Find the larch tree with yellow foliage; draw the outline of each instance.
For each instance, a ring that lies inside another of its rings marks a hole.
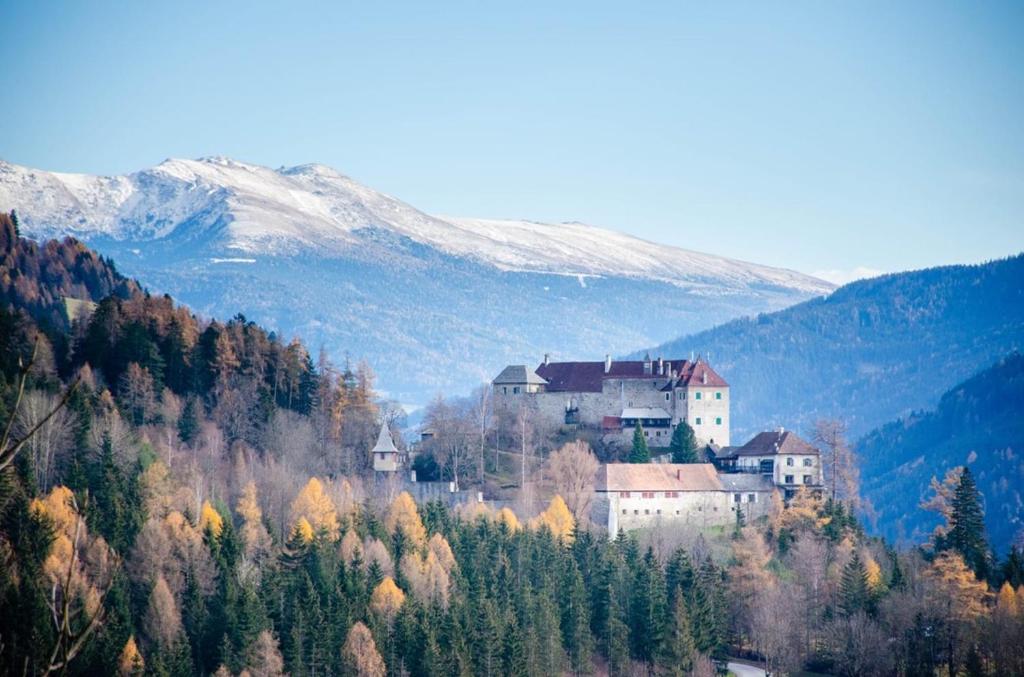
[[[556,494],[551,500],[546,510],[541,513],[531,521],[531,527],[535,529],[546,527],[559,540],[565,543],[571,543],[575,533],[575,520],[561,496]]]
[[[938,555],[923,575],[928,583],[927,597],[935,613],[944,620],[948,670],[950,675],[957,674],[958,665],[964,657],[965,649],[971,642],[977,629],[977,622],[986,612],[986,601],[989,594],[987,584],[978,580],[959,554],[947,551]]]
[[[336,541],[340,535],[340,527],[336,507],[319,479],[313,476],[299,493],[292,505],[292,516],[295,523],[300,519],[305,519],[315,532],[324,532],[329,540]]]
[[[137,646],[134,636],[130,636],[125,645],[121,653],[119,660],[119,673],[120,677],[140,677],[144,674],[145,666],[144,660]]]
[[[236,506],[236,511],[242,520],[240,533],[245,555],[251,560],[260,560],[269,555],[272,547],[271,538],[263,522],[263,516],[257,497],[257,491],[255,483],[250,481],[244,488]]]
[[[210,532],[214,538],[219,538],[223,530],[223,519],[217,510],[216,510],[208,500],[203,502],[200,513],[199,530],[203,533]]]
[[[399,531],[416,547],[422,547],[426,541],[426,532],[419,514],[415,501],[408,492],[402,492],[392,503],[387,512],[384,522],[386,530],[392,535]]]
[[[401,608],[405,600],[405,593],[397,586],[392,577],[386,575],[381,582],[373,590],[370,601],[370,607],[373,612],[390,622]]]

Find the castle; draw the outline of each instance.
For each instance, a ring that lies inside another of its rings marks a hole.
[[[495,412],[513,416],[525,411],[533,420],[553,428],[565,425],[577,425],[599,430],[607,441],[629,443],[637,421],[642,425],[650,447],[668,447],[674,429],[680,421],[686,421],[693,429],[699,443],[728,447],[730,442],[729,385],[704,359],[688,360],[652,360],[648,354],[643,360],[615,361],[608,355],[603,362],[552,362],[547,355],[535,370],[523,365],[509,365],[492,381]]]

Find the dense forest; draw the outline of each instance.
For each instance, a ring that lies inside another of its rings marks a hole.
[[[538,460],[556,490],[535,505],[417,503],[394,483],[376,481],[368,469],[377,427],[399,415],[375,393],[369,366],[338,366],[239,317],[225,323],[198,318],[187,309],[117,276],[110,262],[87,257],[109,287],[74,287],[75,267],[60,266],[58,253],[80,247],[71,241],[38,247],[36,268],[21,267],[34,244],[16,237],[14,220],[3,216],[3,277],[36,295],[5,296],[0,311],[0,560],[0,674],[242,675],[715,674],[728,656],[745,656],[782,675],[806,669],[840,675],[1021,674],[1024,636],[1024,560],[1019,550],[997,561],[987,545],[981,500],[969,465],[937,486],[928,503],[942,518],[927,547],[900,551],[866,535],[856,518],[856,486],[835,501],[803,492],[786,504],[776,495],[768,518],[702,531],[668,528],[628,534],[612,541],[586,518],[586,485],[560,488],[557,470],[595,466],[587,445],[572,442]],[[461,423],[454,404],[437,402],[431,412],[439,440],[466,439],[428,449],[447,476],[486,490],[484,454],[495,445],[489,433]],[[69,321],[53,314],[70,292],[98,302],[90,315]]]
[[[963,465],[970,466],[985,500],[986,524],[994,545],[1004,553],[1016,539],[1024,538],[1024,455],[1024,356],[1014,353],[944,394],[934,410],[921,412],[890,423],[867,435],[858,444],[866,499],[870,502],[870,512],[879,532],[892,540],[924,541],[940,521],[940,516],[919,510],[918,505],[930,493],[929,479],[942,479],[948,472]]]
[[[826,297],[814,299],[777,312],[741,319],[649,349],[651,355],[669,357],[689,356],[692,350],[710,357],[715,369],[726,375],[737,396],[732,403],[733,438],[744,440],[757,432],[779,426],[808,431],[816,419],[842,417],[856,438],[894,419],[931,406],[946,391],[1024,345],[1024,255],[977,265],[951,266],[891,274],[846,285]]]

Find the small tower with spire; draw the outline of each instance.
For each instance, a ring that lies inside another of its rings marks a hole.
[[[373,469],[377,472],[397,472],[399,469],[399,457],[400,453],[395,445],[386,421],[382,423],[378,439],[376,444],[372,451],[373,455]]]

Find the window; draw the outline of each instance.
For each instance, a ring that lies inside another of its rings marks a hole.
[[[702,393],[699,391],[698,390],[695,394],[695,399],[697,400],[701,400],[702,398]]]
[[[657,509],[656,512],[657,515],[661,515],[661,509]]]
[[[812,459],[808,457],[803,459],[803,466],[806,467],[810,467],[814,464]]]
[[[785,475],[784,478],[784,483],[787,484],[793,484],[794,482],[794,476],[792,475]]]
[[[806,484],[811,484],[812,482],[812,476],[810,475],[804,475],[803,478],[803,483]]]
[[[521,389],[517,386],[514,386],[513,389],[513,394],[519,394],[520,390]]]
[[[701,417],[696,417],[695,422],[696,425],[700,425],[702,424],[702,420]]]
[[[508,394],[508,390],[507,386],[503,386],[502,391],[503,389],[503,394]]]
[[[620,495],[623,498],[629,498],[630,496],[630,492],[628,491],[622,491]]]
[[[645,515],[650,515],[650,511],[649,509],[645,509],[644,512]]]
[[[717,400],[721,400],[722,398],[722,393],[720,392],[716,392],[715,395],[715,399]]]
[[[625,515],[629,512],[625,509],[623,509],[622,512],[623,515]]]
[[[736,503],[740,503],[742,497],[740,493],[734,493],[734,502]]]
[[[680,511],[678,510],[677,509],[675,513],[677,516],[680,515]]]
[[[750,503],[756,503],[757,501],[757,495],[754,493],[749,493],[747,497],[747,502]]]
[[[794,466],[794,460],[791,456],[786,459],[786,465],[790,467]]]
[[[670,400],[671,393],[665,393],[665,400],[668,401]]]
[[[637,509],[634,510],[634,515],[639,515],[639,510]]]
[[[716,417],[715,421],[716,425],[721,425],[722,423],[722,418],[720,417]]]
[[[668,491],[664,494],[666,498],[678,498],[678,492],[674,491]]]
[[[654,497],[654,492],[642,492],[642,498],[647,499],[653,499]]]

